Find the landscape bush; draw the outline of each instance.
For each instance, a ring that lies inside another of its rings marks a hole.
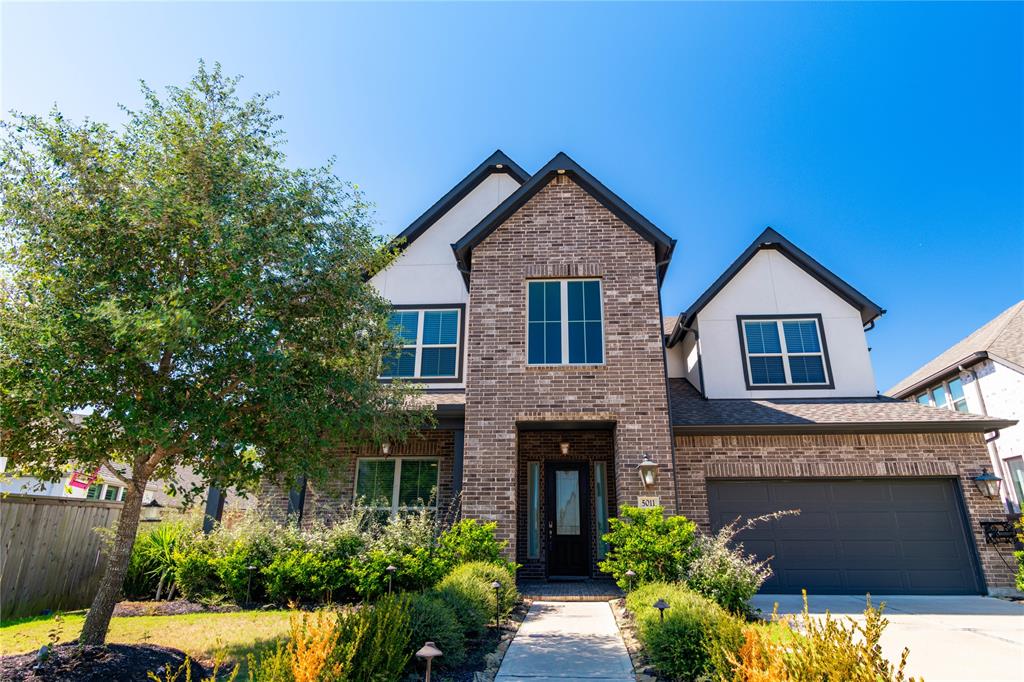
[[[741,544],[735,542],[735,534],[769,518],[760,516],[741,525],[736,521],[726,525],[713,535],[697,535],[688,562],[681,568],[686,585],[694,591],[712,600],[733,614],[745,614],[749,609],[749,601],[773,573],[768,561],[760,561],[754,556],[745,553]]]
[[[498,541],[495,534],[497,523],[493,522],[482,524],[472,519],[463,519],[441,534],[438,540],[438,554],[448,570],[464,563],[479,561],[495,564],[508,564],[501,554],[508,541]]]
[[[496,564],[480,561],[474,561],[457,566],[449,575],[452,580],[469,579],[474,580],[488,588],[488,606],[490,614],[494,614],[497,607],[502,615],[507,615],[519,600],[513,569],[504,564]],[[495,591],[491,586],[496,580],[501,585],[495,596]]]
[[[619,517],[609,519],[609,532],[602,537],[610,545],[606,557],[598,566],[601,570],[611,575],[623,590],[651,582],[673,582],[681,579],[691,557],[696,525],[683,516],[664,517],[661,508],[641,509],[624,505],[619,511]],[[625,575],[629,569],[636,574],[632,581]]]
[[[722,678],[736,682],[802,682],[806,680],[842,680],[846,682],[902,682],[907,679],[904,670],[909,651],[904,649],[899,663],[894,665],[881,654],[880,639],[889,621],[883,617],[884,603],[875,610],[868,597],[862,624],[849,617],[845,623],[826,613],[824,617],[810,617],[804,593],[804,610],[798,624],[772,617],[776,623],[798,626],[791,636],[781,641],[769,627],[753,625],[746,628],[742,645],[730,661],[733,668],[731,676]]]
[[[715,679],[728,678],[733,673],[731,660],[735,660],[743,643],[743,621],[733,616],[713,602],[680,584],[659,582],[647,584],[629,593],[626,600],[627,607],[635,617],[638,637],[647,655],[661,676],[675,680]],[[670,606],[664,611],[664,621],[654,603],[663,598]]]
[[[456,614],[444,600],[434,593],[422,593],[412,596],[409,615],[411,634],[410,646],[417,648],[427,641],[433,641],[443,654],[438,660],[438,664],[444,667],[457,667],[464,662],[466,655],[466,633]]]
[[[1017,590],[1024,592],[1024,551],[1015,551],[1014,554],[1017,564],[1016,579],[1015,581]],[[1024,544],[1024,517],[1018,520],[1016,525],[1018,533],[1018,540]]]
[[[487,583],[470,573],[456,569],[437,584],[435,594],[448,605],[469,634],[475,635],[484,631],[488,622],[493,618],[495,611],[495,601],[494,592]]]

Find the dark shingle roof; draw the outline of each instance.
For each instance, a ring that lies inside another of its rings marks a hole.
[[[957,371],[958,366],[964,362],[987,357],[993,357],[1024,368],[1024,301],[1019,301],[992,320],[924,365],[885,392],[896,397],[904,397],[919,388],[941,379],[946,375]]]
[[[959,431],[964,432],[983,432],[1012,426],[1015,421],[956,412],[941,408],[934,408],[882,396],[873,398],[770,399],[703,399],[692,385],[684,379],[669,379],[670,406],[673,426],[677,431],[710,433],[865,432],[902,431],[909,432]]]
[[[664,316],[662,321],[663,323],[663,331],[665,335],[671,334],[675,326],[678,317],[676,314],[671,316]]]

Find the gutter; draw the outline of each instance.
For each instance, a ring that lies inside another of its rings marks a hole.
[[[981,360],[989,359],[988,351],[978,351],[922,379],[907,387],[893,393],[892,397],[902,399],[913,394],[937,381],[944,379],[956,372],[961,371],[962,367],[972,365]]]
[[[673,425],[674,433],[681,435],[777,435],[800,434],[854,434],[877,433],[986,433],[1015,425],[1017,420],[995,419],[982,420],[931,422],[866,422],[830,423],[750,424],[727,424]]]

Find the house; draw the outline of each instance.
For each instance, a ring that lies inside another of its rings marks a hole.
[[[994,414],[1019,420],[1024,416],[1024,301],[1019,301],[992,320],[909,375],[885,393],[894,397],[945,409],[982,415]],[[1001,494],[1008,510],[1019,513],[1024,502],[1024,427],[1017,425],[992,434],[987,439],[992,470],[1003,479]]]
[[[495,522],[524,578],[568,579],[595,576],[606,548],[600,539],[621,506],[662,507],[668,514],[685,514],[707,532],[739,517],[799,507],[801,514],[766,523],[744,535],[748,548],[773,559],[776,575],[766,589],[785,592],[980,593],[1012,585],[1010,571],[983,538],[979,521],[1003,516],[1000,501],[985,496],[973,480],[989,462],[983,434],[1008,428],[1012,420],[940,410],[877,395],[866,336],[883,309],[773,230],[765,230],[702,296],[678,316],[662,314],[662,285],[677,242],[562,152],[532,175],[499,151],[485,160],[400,235],[401,256],[370,282],[394,305],[391,323],[405,344],[382,368],[382,379],[416,381],[436,411],[437,425],[403,442],[344,452],[348,474],[326,485],[307,484],[289,492],[267,488],[261,502],[272,514],[299,514],[302,524],[331,518],[359,499],[385,513],[460,500],[463,516]]]

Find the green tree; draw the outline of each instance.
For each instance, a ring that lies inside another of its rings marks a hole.
[[[163,98],[143,83],[144,107],[125,111],[127,123],[118,128],[87,120],[75,125],[55,110],[46,117],[16,114],[3,123],[0,139],[0,425],[3,453],[10,458],[11,474],[56,480],[72,467],[87,471],[108,463],[128,484],[106,571],[82,632],[82,643],[102,644],[126,573],[147,480],[172,477],[176,466],[190,466],[208,483],[251,491],[263,476],[292,482],[299,473],[322,479],[336,470],[340,445],[400,439],[430,416],[412,405],[410,387],[377,381],[381,359],[396,346],[387,324],[389,305],[366,283],[366,274],[385,266],[393,255],[373,232],[370,210],[355,186],[339,181],[330,168],[292,169],[285,164],[282,133],[264,95],[243,100],[236,92],[237,79],[201,65],[188,86],[168,88]],[[187,499],[199,490],[177,490]]]

